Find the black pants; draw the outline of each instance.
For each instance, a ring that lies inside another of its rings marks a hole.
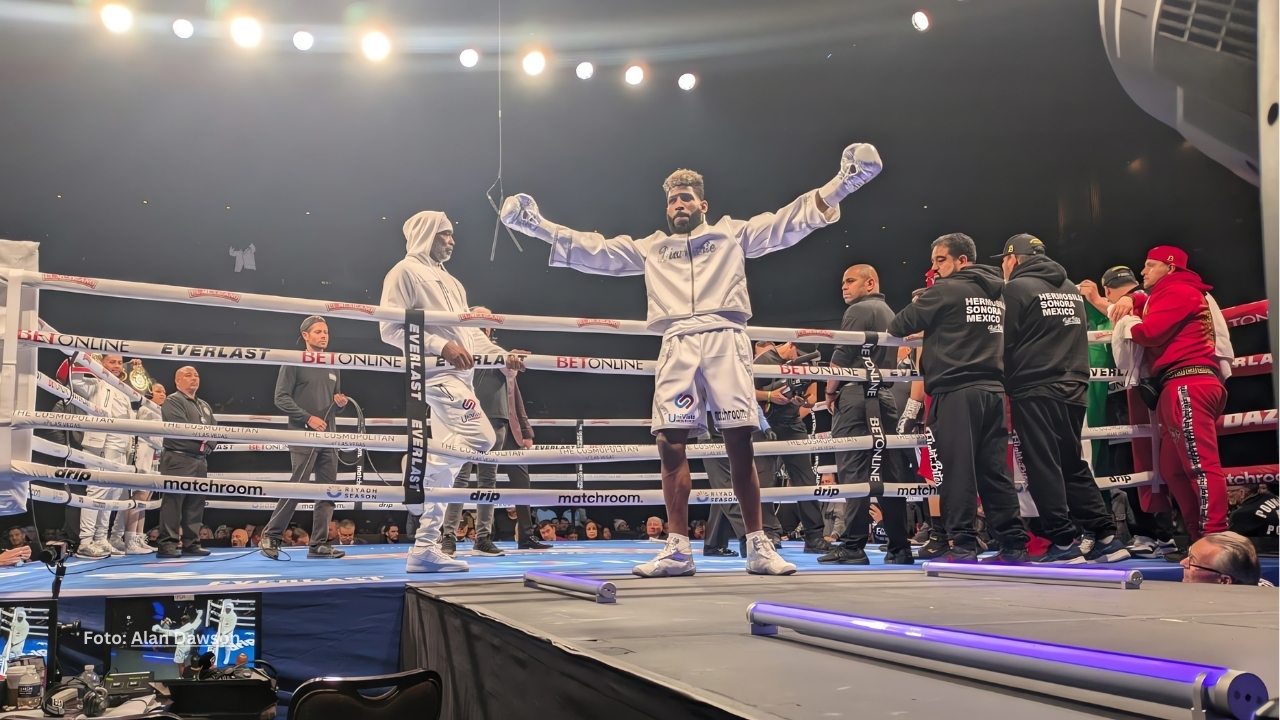
[[[206,496],[201,494],[165,493],[161,501],[158,543],[161,548],[179,544],[179,527],[181,527],[181,542],[184,548],[196,547],[200,545],[199,531],[203,523]],[[159,473],[165,475],[205,478],[208,474],[207,459],[193,457],[164,449],[161,454]]]
[[[929,426],[935,436],[938,456],[942,469],[941,495],[943,522],[946,534],[958,550],[977,551],[977,498],[981,497],[988,526],[993,534],[999,537],[1005,551],[1026,548],[1027,535],[1020,518],[1018,499],[1007,465],[1008,437],[1004,393],[973,387],[933,395]]]
[[[870,410],[863,385],[847,383],[841,390],[837,409],[832,422],[831,438],[863,437],[870,434],[867,418]],[[898,497],[879,497],[878,501],[890,552],[909,548],[906,499]],[[847,548],[864,549],[869,539],[870,517],[870,498],[846,498],[846,525],[839,541]],[[868,483],[877,450],[836,453],[837,484]],[[881,472],[880,482],[907,483],[917,481],[908,464],[909,451],[902,449],[885,449],[878,452]],[[875,400],[882,427],[887,435],[896,431],[899,414],[891,392],[884,388]]]
[[[821,539],[824,524],[822,518],[820,503],[816,500],[790,503],[772,513],[779,520],[786,532],[793,530],[797,523],[803,527],[807,543],[815,543]],[[817,480],[813,467],[812,454],[801,454],[763,457],[761,465],[767,465],[770,477],[776,477],[778,470],[785,466],[790,487],[816,487]],[[771,428],[778,440],[806,440],[810,437],[806,427],[800,422],[793,425],[783,425]],[[764,486],[764,476],[762,472],[760,485]]]
[[[704,535],[704,550],[708,548],[727,548],[731,539],[745,537],[746,531],[740,504],[735,503],[712,505]],[[707,458],[702,461],[712,489],[733,489],[728,458]],[[763,530],[770,536],[781,536],[781,527],[775,514],[768,512],[763,513]],[[764,471],[772,471],[773,464],[763,457],[755,459],[761,487],[772,487],[773,483],[766,486]]]
[[[1115,535],[1115,524],[1087,463],[1082,456],[1081,435],[1087,407],[1048,397],[1029,397],[1012,400],[1012,422],[1018,441],[1015,447],[1025,467],[1029,491],[1038,511],[1043,533],[1059,546],[1069,545],[1084,531],[1093,532],[1099,539]]]
[[[496,477],[499,465],[468,463],[459,472],[454,487],[468,486],[473,469],[478,475],[478,486],[482,488],[496,487]],[[493,450],[516,450],[521,449],[510,432],[507,419],[489,417],[496,438]],[[504,465],[500,467],[507,476],[510,488],[527,489],[531,488],[530,475],[527,465]],[[529,505],[515,505],[517,516],[515,536],[518,541],[534,535]],[[448,506],[443,524],[444,530],[456,530],[456,516],[460,516],[463,504],[455,503]],[[485,530],[486,536],[492,536],[495,522],[491,517],[487,527],[477,521],[477,539],[481,538],[481,530]],[[494,508],[494,516],[506,510]],[[483,513],[478,508],[477,515],[478,521]],[[507,541],[511,538],[499,538]]]
[[[334,484],[337,480],[337,450],[326,448],[291,447],[290,454],[294,482],[314,482],[322,484]],[[312,528],[309,538],[310,547],[315,548],[330,543],[332,539],[328,537],[328,526],[333,517],[334,504],[331,500],[315,501],[312,517]],[[279,539],[293,517],[299,499],[280,499],[277,504],[264,531],[264,536]],[[303,474],[304,465],[309,463],[312,467]]]

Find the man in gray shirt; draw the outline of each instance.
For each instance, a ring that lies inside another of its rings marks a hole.
[[[205,498],[203,494],[181,493],[165,493],[161,501],[157,558],[172,558],[184,556],[206,556],[211,553],[200,545],[199,530],[203,523]],[[196,396],[201,383],[198,371],[192,366],[184,366],[175,371],[175,393],[168,395],[161,409],[163,422],[211,425],[218,425],[213,412],[208,403]],[[159,471],[163,475],[203,478],[208,476],[207,458],[214,450],[218,442],[209,440],[172,438],[163,439]]]
[[[346,407],[347,399],[341,392],[340,373],[336,368],[283,366],[279,370],[275,391],[275,406],[288,415],[288,428],[324,432],[332,426],[335,409]],[[291,447],[290,456],[293,469],[292,481],[313,481],[324,484],[336,483],[337,453],[334,448]],[[335,509],[332,500],[315,501],[308,559],[339,559],[346,553],[333,547],[327,531]],[[259,549],[269,558],[278,560],[282,533],[292,519],[298,500],[280,499],[259,541]],[[309,352],[322,352],[328,349],[329,337],[327,323],[322,317],[312,315],[304,319],[300,327],[301,338]]]

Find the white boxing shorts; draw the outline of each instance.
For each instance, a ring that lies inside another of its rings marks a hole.
[[[708,413],[718,429],[738,427],[758,427],[758,421],[752,372],[753,357],[751,343],[744,329],[731,328],[710,330],[664,338],[657,363],[651,430],[675,429],[706,430]]]

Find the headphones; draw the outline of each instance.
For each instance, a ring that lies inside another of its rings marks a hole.
[[[45,714],[53,716],[63,716],[66,701],[71,697],[64,695],[65,691],[71,690],[76,692],[80,699],[82,707],[81,712],[88,717],[95,717],[105,714],[109,709],[109,694],[106,686],[91,687],[77,676],[63,680],[59,685],[48,690],[42,700],[42,709]],[[57,707],[51,707],[56,702]]]

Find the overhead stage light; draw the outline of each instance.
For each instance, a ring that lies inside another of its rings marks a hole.
[[[373,31],[366,34],[363,38],[361,44],[364,55],[370,60],[377,62],[384,60],[388,57],[391,49],[391,43],[389,38],[383,33],[379,31]]]
[[[640,66],[634,65],[629,67],[625,70],[624,77],[626,83],[632,85],[638,85],[643,82],[645,74],[644,69]]]
[[[233,42],[243,48],[254,48],[261,44],[263,36],[263,30],[261,24],[254,18],[243,16],[234,19],[230,25],[230,32]]]
[[[691,73],[685,73],[680,76],[678,80],[678,86],[683,90],[687,91],[691,90],[697,85],[697,77]]]
[[[930,18],[924,11],[916,11],[911,18],[911,22],[914,29],[921,32],[927,31],[930,26]]]
[[[582,62],[577,65],[575,72],[578,78],[585,80],[590,79],[594,73],[594,67],[592,63],[588,62]]]
[[[314,47],[315,38],[310,32],[304,31],[298,31],[293,36],[292,41],[295,48],[300,51],[308,51]]]
[[[542,73],[546,66],[546,56],[540,51],[535,50],[525,55],[522,61],[522,66],[525,73],[532,76]]]
[[[172,24],[172,30],[177,37],[183,39],[188,39],[192,37],[194,33],[194,27],[191,21],[182,18],[178,18]]]
[[[472,48],[466,48],[459,55],[459,61],[464,67],[469,68],[475,67],[478,63],[479,59],[479,55],[478,51]]]
[[[132,11],[127,7],[123,5],[113,3],[103,6],[100,12],[100,18],[107,30],[117,35],[126,32],[132,27],[134,19]]]

